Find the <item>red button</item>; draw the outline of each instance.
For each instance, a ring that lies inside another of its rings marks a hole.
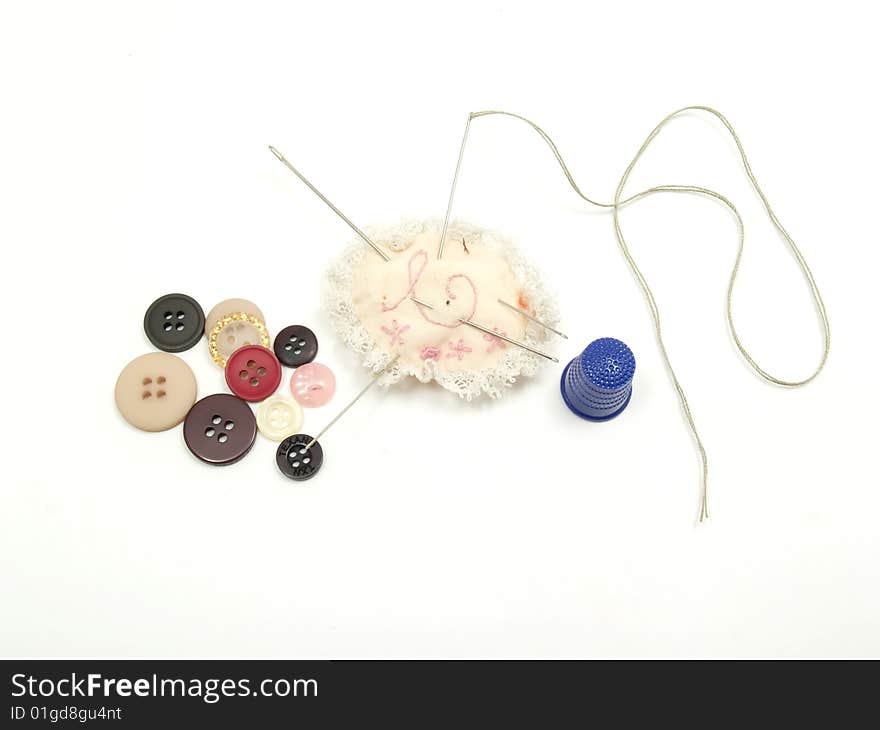
[[[281,365],[271,350],[258,345],[246,345],[236,350],[228,359],[225,370],[225,378],[232,393],[246,401],[255,402],[264,400],[276,391],[281,381],[282,375]]]

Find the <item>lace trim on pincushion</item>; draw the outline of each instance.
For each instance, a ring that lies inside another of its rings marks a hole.
[[[348,244],[342,255],[333,261],[326,274],[324,301],[334,328],[348,347],[361,356],[363,366],[374,372],[381,370],[392,358],[387,349],[375,342],[359,319],[352,300],[353,275],[367,256],[376,256],[359,237]],[[468,401],[484,393],[493,398],[499,397],[522,376],[531,377],[537,373],[542,358],[518,347],[509,347],[496,366],[478,371],[440,372],[432,359],[425,360],[420,368],[395,363],[383,377],[383,384],[393,384],[411,376],[425,383],[433,380]],[[484,246],[500,255],[508,264],[521,285],[523,293],[532,308],[528,314],[554,327],[558,321],[558,309],[555,297],[550,293],[537,269],[526,259],[515,245],[498,233],[457,221],[450,224],[447,235],[448,240],[466,237],[469,245]],[[396,226],[372,227],[364,229],[368,236],[380,246],[386,246],[393,251],[403,251],[419,233],[428,232],[439,236],[440,222],[436,220],[426,221],[405,220]],[[529,321],[524,339],[525,343],[539,349],[549,338],[545,330]]]

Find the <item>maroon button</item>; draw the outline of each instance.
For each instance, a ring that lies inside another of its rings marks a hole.
[[[314,360],[318,351],[318,342],[314,333],[307,327],[300,325],[291,325],[281,330],[276,337],[273,346],[274,352],[282,364],[295,368]]]
[[[236,350],[228,359],[225,370],[226,381],[232,393],[246,401],[255,402],[264,400],[276,391],[281,381],[282,375],[281,365],[271,350],[258,345],[247,345]]]
[[[186,416],[183,429],[185,443],[192,453],[201,460],[214,465],[224,465],[234,463],[246,455],[255,441],[257,428],[255,417],[250,407],[240,399],[230,394],[213,394],[202,399],[195,403]]]

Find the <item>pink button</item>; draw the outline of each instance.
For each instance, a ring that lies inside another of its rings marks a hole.
[[[335,376],[331,370],[323,364],[313,362],[299,366],[293,373],[290,384],[292,395],[303,407],[317,407],[326,404],[334,396],[336,385]]]
[[[281,381],[282,375],[281,365],[271,350],[258,345],[247,345],[236,350],[228,359],[225,370],[225,377],[231,392],[243,400],[254,402],[264,400],[274,393]]]

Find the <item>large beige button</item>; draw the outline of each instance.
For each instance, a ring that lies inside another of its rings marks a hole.
[[[167,430],[182,422],[195,401],[197,394],[196,378],[188,365],[177,356],[164,352],[154,352],[135,358],[122,371],[115,386],[115,402],[122,416],[132,425],[142,430],[154,432]]]
[[[222,301],[213,307],[205,318],[205,333],[209,336],[219,320],[234,313],[243,313],[255,317],[265,324],[266,320],[262,312],[254,303],[244,299],[237,298],[233,298]],[[251,344],[259,344],[255,342]]]
[[[299,403],[285,395],[277,394],[262,402],[257,412],[257,425],[261,434],[274,441],[281,441],[287,437],[297,433],[302,426],[303,418],[303,411]]]

